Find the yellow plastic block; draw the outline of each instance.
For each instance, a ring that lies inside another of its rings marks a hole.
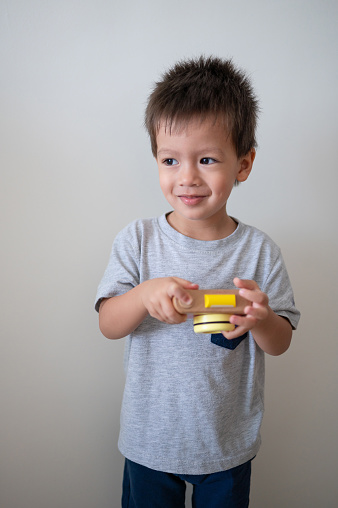
[[[205,308],[215,307],[222,306],[228,306],[235,307],[236,305],[236,298],[235,294],[205,294],[204,296],[205,304]]]

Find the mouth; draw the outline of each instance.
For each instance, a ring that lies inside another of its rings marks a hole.
[[[179,199],[186,205],[191,206],[198,204],[205,199],[206,196],[202,195],[178,195]]]

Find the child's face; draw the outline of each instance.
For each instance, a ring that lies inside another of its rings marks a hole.
[[[161,124],[157,137],[157,161],[159,169],[160,185],[165,197],[174,210],[170,217],[172,225],[181,232],[185,234],[193,229],[196,239],[198,236],[198,228],[212,227],[215,231],[222,232],[229,220],[226,210],[226,204],[236,179],[241,182],[247,179],[250,173],[255,154],[254,150],[245,156],[238,158],[233,144],[223,125],[210,119],[201,122],[193,119],[184,129],[173,129],[171,133]]]

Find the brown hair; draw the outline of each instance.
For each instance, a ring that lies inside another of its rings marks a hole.
[[[171,131],[174,126],[186,125],[194,117],[200,117],[202,122],[206,117],[214,116],[215,120],[222,120],[231,136],[238,157],[246,155],[256,144],[255,134],[258,114],[258,102],[248,77],[233,65],[232,60],[225,60],[215,57],[203,57],[179,62],[162,76],[162,80],[157,82],[149,98],[145,113],[145,126],[150,136],[152,152],[156,158],[157,152],[156,136],[161,123],[165,122],[165,127]]]

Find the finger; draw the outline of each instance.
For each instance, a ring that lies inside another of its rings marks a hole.
[[[245,334],[248,330],[246,327],[242,326],[238,326],[235,330],[231,331],[225,331],[221,332],[226,339],[231,340],[240,337],[240,336]]]
[[[173,277],[174,280],[181,286],[185,289],[198,289],[199,285],[187,280],[176,277]]]
[[[269,299],[267,295],[258,289],[259,290],[257,290],[240,289],[239,294],[246,299],[250,301],[254,304],[265,306],[267,306],[269,301]]]
[[[179,300],[188,305],[192,303],[192,299],[188,292],[184,289],[197,289],[198,285],[191,283],[187,281],[183,281],[187,284],[184,285],[189,287],[185,287],[177,282],[173,282],[170,286],[169,284],[167,291],[168,296],[172,299],[174,297]]]
[[[186,321],[187,317],[187,315],[178,313],[174,307],[171,299],[169,298],[162,302],[162,314],[165,318],[165,322],[172,324],[176,324],[181,323]]]
[[[241,327],[246,329],[246,331],[252,328],[257,324],[257,318],[251,315],[239,316],[241,315],[232,315],[230,319],[230,323],[235,325],[237,327]]]
[[[167,302],[161,302],[160,306],[152,307],[149,312],[151,316],[160,321],[169,324],[178,324],[186,321],[187,317],[186,315],[183,315],[176,312],[171,303],[171,299]]]
[[[245,308],[244,311],[247,317],[249,317],[253,318],[257,320],[262,320],[266,318],[268,314],[268,310],[266,306],[258,305],[254,306]]]
[[[251,280],[241,279],[237,277],[236,276],[233,280],[234,283],[237,288],[241,289],[241,288],[250,290],[254,290],[259,289],[259,287],[255,281]]]

